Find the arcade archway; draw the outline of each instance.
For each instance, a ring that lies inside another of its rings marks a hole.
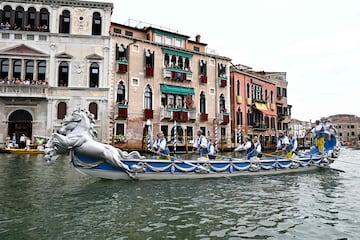
[[[15,133],[16,133],[17,139],[19,142],[19,137],[23,134],[24,134],[31,139],[32,137],[32,121],[33,119],[31,115],[28,111],[24,110],[17,110],[10,114],[8,122],[8,132],[9,136],[12,136],[14,132]]]

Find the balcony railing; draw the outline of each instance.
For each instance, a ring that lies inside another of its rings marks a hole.
[[[153,77],[154,75],[154,68],[149,66],[146,66],[145,71],[146,77]]]
[[[186,109],[180,108],[162,108],[160,111],[160,121],[164,120],[175,121],[185,122],[187,121],[196,120],[196,113],[197,112]]]
[[[227,112],[223,112],[218,114],[218,119],[220,124],[228,124],[229,122],[229,113]]]
[[[269,128],[264,124],[260,124],[255,123],[251,124],[251,125],[253,129],[254,130],[261,131],[265,131]]]
[[[35,85],[29,84],[31,85],[19,84],[0,84],[0,92],[1,96],[6,97],[25,97],[42,98],[46,98],[48,94],[48,85]]]
[[[144,112],[144,116],[146,120],[151,119],[153,119],[153,110],[151,109],[145,109]]]
[[[128,61],[126,60],[118,60],[116,61],[117,65],[117,72],[120,73],[126,73],[128,70]]]
[[[163,77],[165,78],[169,78],[173,80],[180,81],[192,81],[192,72],[190,71],[174,68],[164,68],[163,71]]]
[[[117,119],[127,119],[128,115],[128,105],[126,104],[118,104],[118,115]]]
[[[204,121],[202,122],[208,121],[208,114],[206,113],[200,113],[200,121]]]
[[[200,78],[200,82],[206,84],[207,82],[207,76],[205,75],[201,75]]]

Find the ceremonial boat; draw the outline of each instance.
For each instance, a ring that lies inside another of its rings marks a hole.
[[[110,145],[101,143],[96,141],[96,132],[94,128],[95,122],[93,114],[83,109],[79,109],[72,112],[71,115],[66,116],[58,133],[53,133],[45,148],[45,157],[49,164],[54,162],[61,154],[68,154],[71,163],[74,168],[81,173],[94,177],[117,180],[163,180],[186,179],[221,178],[254,175],[265,175],[312,171],[321,168],[340,171],[329,166],[339,154],[339,150],[335,136],[328,136],[325,145],[325,149],[324,153],[320,155],[317,148],[299,154],[290,159],[274,156],[270,157],[246,159],[219,156],[215,159],[209,159],[204,157],[200,157],[196,159],[182,159],[180,156],[176,157],[172,156],[170,160],[162,159],[158,159],[158,156],[150,157],[142,156],[138,151],[127,152],[116,148]]]

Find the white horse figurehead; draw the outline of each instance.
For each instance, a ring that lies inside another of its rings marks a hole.
[[[72,132],[76,133],[87,132],[95,139],[97,136],[97,132],[94,127],[95,124],[94,115],[87,110],[83,109],[77,109],[70,114],[72,115],[67,115],[64,119],[62,123],[62,127],[59,129],[59,133],[65,135],[71,134]]]
[[[88,138],[95,139],[97,136],[97,132],[94,127],[95,124],[94,115],[88,111],[84,109],[76,109],[69,115],[65,117],[62,123],[62,127],[58,131],[58,133],[53,133],[51,137],[45,147],[45,157],[49,164],[53,162],[59,157],[59,154],[63,154],[68,152],[72,148],[81,146]]]

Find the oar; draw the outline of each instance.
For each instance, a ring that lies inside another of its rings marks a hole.
[[[211,170],[204,167],[203,166],[194,164],[185,160],[180,159],[176,157],[173,157],[174,159],[190,166],[198,168],[200,170],[207,171],[205,172],[217,174],[219,173],[212,171]],[[152,152],[162,156],[166,156],[168,155],[158,152],[157,152],[150,150]],[[231,180],[231,178],[226,176],[221,176],[229,180]]]
[[[328,166],[324,166],[319,164],[312,163],[312,165],[322,168],[335,171],[345,173],[345,171],[340,169],[332,168]],[[304,163],[295,159],[290,159],[293,161],[299,163]]]

